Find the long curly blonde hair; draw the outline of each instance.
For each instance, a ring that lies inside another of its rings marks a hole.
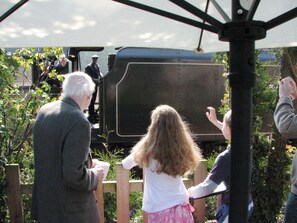
[[[202,157],[200,149],[195,142],[192,134],[186,122],[182,120],[178,112],[170,106],[166,105],[160,105],[154,109],[151,114],[151,123],[145,136],[132,148],[132,152],[134,160],[140,167],[148,166],[152,158],[158,161],[159,165],[155,171],[158,173],[165,173],[171,176],[184,175],[188,173],[198,165]]]

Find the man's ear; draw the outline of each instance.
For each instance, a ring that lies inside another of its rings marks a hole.
[[[231,136],[232,133],[230,126],[229,128],[228,126],[228,131]]]

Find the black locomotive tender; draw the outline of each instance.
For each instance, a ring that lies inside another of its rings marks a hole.
[[[184,118],[188,122],[191,129],[196,135],[198,143],[208,142],[223,142],[225,141],[220,131],[209,122],[205,114],[208,106],[219,107],[225,91],[225,84],[226,78],[221,75],[225,72],[222,64],[216,64],[211,61],[211,54],[198,54],[192,51],[171,49],[126,47],[119,50],[114,54],[110,54],[108,60],[108,71],[101,80],[99,87],[99,99],[98,103],[99,119],[99,128],[93,128],[92,139],[93,144],[101,143],[103,139],[100,135],[108,135],[108,142],[109,146],[129,147],[138,141],[142,135],[146,133],[147,128],[150,122],[150,112],[157,106],[161,104],[167,104],[175,108]],[[80,51],[94,51],[94,48],[70,48],[69,53],[72,64],[73,70],[78,70],[78,56]],[[218,117],[221,121],[222,116],[218,113]]]

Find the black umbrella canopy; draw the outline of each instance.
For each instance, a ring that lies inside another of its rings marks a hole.
[[[230,72],[229,77],[232,94],[231,102],[232,114],[232,131],[231,186],[229,223],[247,222],[248,186],[251,173],[251,141],[252,91],[255,81],[255,48],[266,48],[292,46],[297,46],[297,31],[296,27],[297,7],[297,1],[287,0],[229,0],[207,0],[203,1],[191,0],[139,0],[135,1],[123,0],[90,0],[86,1],[74,0],[31,0],[23,5],[16,11],[10,15],[4,13],[0,20],[0,47],[34,47],[57,46],[138,46],[189,49],[202,49],[206,52],[230,51]],[[6,4],[4,8],[8,8],[9,4]]]

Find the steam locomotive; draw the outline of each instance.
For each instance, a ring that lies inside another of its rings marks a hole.
[[[107,55],[107,61],[108,71],[101,80],[99,86],[99,100],[97,105],[99,114],[99,123],[93,127],[92,138],[92,144],[101,143],[107,139],[109,146],[114,146],[129,147],[138,141],[143,134],[145,134],[150,123],[150,113],[157,106],[161,104],[167,104],[175,108],[188,123],[191,130],[197,137],[197,142],[225,142],[224,138],[219,130],[209,122],[205,114],[208,106],[217,108],[221,105],[221,101],[225,92],[225,85],[226,77],[223,77],[224,67],[222,64],[217,64],[212,61],[212,54],[198,54],[192,51],[184,50],[153,48],[125,47]],[[68,55],[71,62],[71,70],[84,70],[82,65],[83,61],[81,52],[103,52],[103,48],[69,48]],[[103,66],[102,58],[99,54],[99,65]],[[217,118],[222,119],[222,117],[219,113]],[[84,56],[84,60],[91,58]],[[107,136],[105,139],[100,136]]]

